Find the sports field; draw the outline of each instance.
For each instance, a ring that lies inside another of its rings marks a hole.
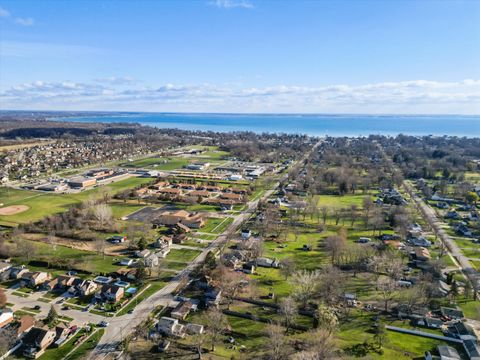
[[[3,208],[15,206],[20,206],[23,211],[10,214],[0,215],[0,225],[13,226],[23,223],[37,221],[47,216],[67,210],[72,205],[79,203],[88,199],[101,196],[106,192],[112,195],[121,191],[149,182],[153,179],[147,178],[143,178],[133,177],[107,185],[84,191],[77,194],[57,194],[34,191],[13,189],[4,187],[0,188],[0,202]]]

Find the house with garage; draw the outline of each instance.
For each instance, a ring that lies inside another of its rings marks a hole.
[[[156,330],[161,334],[168,336],[174,336],[183,338],[185,335],[185,329],[184,325],[180,324],[178,320],[174,318],[170,317],[161,317],[157,323],[156,326]]]
[[[23,350],[23,355],[28,358],[37,358],[43,354],[47,347],[51,345],[54,341],[56,335],[55,331],[50,330],[36,327],[34,327],[22,338]]]

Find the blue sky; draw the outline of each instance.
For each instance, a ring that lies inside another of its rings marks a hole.
[[[18,109],[251,112],[425,113],[480,114],[480,1],[427,1],[423,0],[347,1],[266,1],[254,0],[110,1],[94,0],[48,1],[0,0],[0,108]]]

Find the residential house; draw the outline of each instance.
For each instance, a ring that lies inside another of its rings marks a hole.
[[[457,212],[453,210],[454,211],[448,211],[445,216],[446,219],[452,219],[457,220],[461,218],[461,217]]]
[[[266,257],[261,257],[256,260],[256,265],[259,267],[274,268],[278,268],[280,267],[280,263],[275,259],[265,258]]]
[[[167,236],[162,236],[156,240],[154,244],[154,247],[158,249],[162,249],[170,247],[172,244],[173,240],[171,237]]]
[[[136,261],[134,259],[128,258],[124,258],[120,260],[119,265],[124,266],[129,266],[134,265],[132,264]]]
[[[429,250],[423,247],[418,247],[414,249],[414,256],[416,260],[421,261],[429,261],[431,258],[429,251]]]
[[[47,290],[54,291],[62,291],[66,289],[72,285],[76,278],[69,276],[68,276],[61,275],[57,277],[45,283],[44,283],[43,287]]]
[[[192,214],[186,218],[181,220],[181,224],[182,224],[190,228],[197,229],[201,228],[201,227],[205,226],[205,222],[202,214]]]
[[[174,196],[178,196],[181,195],[181,191],[180,189],[168,188],[163,188],[157,191],[161,194],[162,194]]]
[[[466,340],[472,340],[476,342],[477,338],[473,329],[468,325],[461,321],[457,321],[448,325],[448,331],[447,329],[448,334],[454,337],[465,341]]]
[[[70,333],[70,329],[68,327],[62,326],[57,326],[55,327],[55,331],[54,346],[55,346],[59,347],[65,343]]]
[[[178,210],[176,211],[167,211],[163,212],[160,216],[155,222],[159,224],[166,225],[174,225],[180,223],[190,228],[196,228],[203,227],[204,225],[203,217],[199,214],[192,214],[184,210]]]
[[[135,269],[120,269],[118,270],[114,273],[115,275],[123,280],[128,281],[135,281],[136,279],[136,274],[138,270],[134,268]]]
[[[159,258],[157,254],[164,254],[164,252],[160,251],[159,252],[150,254],[144,259],[144,263],[146,267],[153,268],[159,265]],[[167,255],[165,254],[166,255],[162,257],[164,257]],[[169,252],[169,249],[168,250]]]
[[[38,286],[42,284],[48,280],[50,276],[49,274],[45,272],[41,272],[37,271],[38,272],[26,272],[22,274],[21,279],[22,284],[29,287],[34,287]]]
[[[40,356],[44,352],[46,348],[52,344],[55,338],[56,333],[51,330],[40,328],[34,327],[22,338],[22,342],[24,346],[24,350],[23,355],[29,358],[36,358]]]
[[[223,193],[219,196],[223,199],[230,200],[234,201],[238,203],[242,202],[243,198],[243,196],[242,194],[228,193]]]
[[[172,318],[180,320],[184,320],[188,315],[190,312],[192,308],[192,303],[188,301],[183,301],[185,302],[180,302],[172,311],[170,315],[171,315]]]
[[[449,204],[444,202],[438,202],[434,205],[438,208],[443,209],[447,209],[449,208]]]
[[[247,274],[254,274],[255,272],[255,266],[253,262],[247,262],[249,263],[244,263],[241,268],[242,272],[246,273]]]
[[[12,263],[1,261],[0,262],[0,273],[2,273],[6,272],[12,267],[11,264]]]
[[[1,313],[0,314],[0,328],[2,328],[13,321],[14,320],[13,311],[9,309],[3,309]]]
[[[463,342],[463,346],[465,351],[467,355],[470,360],[480,360],[480,349],[476,341],[471,340],[467,340]]]
[[[116,302],[120,300],[124,295],[124,288],[116,285],[112,285],[108,284],[109,285],[105,285],[102,287],[100,296],[104,299],[110,302]]]
[[[169,336],[173,336],[182,337],[182,339],[185,335],[185,332],[184,325],[180,324],[178,320],[170,317],[161,317],[156,325],[156,328],[159,333]]]
[[[448,320],[460,320],[464,319],[464,315],[462,310],[457,309],[445,307],[441,307],[440,310],[440,312],[441,316]]]
[[[472,233],[470,229],[464,224],[457,224],[454,228],[456,233],[459,235],[466,237],[472,237]]]
[[[35,324],[35,318],[32,316],[28,315],[24,315],[20,317],[20,319],[11,325],[15,331],[17,339],[23,337],[26,333],[32,329]]]
[[[437,346],[437,352],[439,353],[440,359],[441,360],[461,360],[461,358],[458,352],[455,348],[449,346],[443,345],[441,346]]]
[[[220,302],[222,298],[222,291],[219,289],[212,287],[210,287],[205,293],[205,301],[208,306],[213,306],[211,305],[217,306]]]
[[[409,243],[414,246],[429,247],[431,246],[431,242],[423,237],[419,236],[421,237],[410,237],[408,240]]]
[[[186,325],[186,330],[188,334],[203,334],[204,332],[204,326],[199,324],[189,323],[187,324]]]
[[[25,266],[21,266],[17,267],[12,267],[10,270],[9,274],[11,279],[21,279],[21,278],[24,274],[29,272],[29,269],[24,267]]]
[[[88,280],[84,280],[82,283],[77,286],[77,290],[79,295],[82,297],[86,297],[93,294],[97,291],[98,287],[98,286],[94,281]]]
[[[428,328],[437,329],[441,329],[444,324],[444,322],[440,319],[427,316],[427,317],[420,319],[417,322],[416,320],[416,324],[420,326],[424,326]]]
[[[135,256],[139,258],[145,259],[146,258],[151,254],[150,250],[146,249],[140,251],[136,251],[135,253]]]

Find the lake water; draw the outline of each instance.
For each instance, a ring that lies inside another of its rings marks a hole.
[[[473,137],[480,137],[480,116],[420,116],[384,115],[378,116],[356,115],[305,115],[277,114],[273,115],[247,114],[190,114],[168,113],[130,113],[128,114],[115,114],[104,116],[89,116],[61,118],[65,121],[94,122],[108,122],[112,123],[127,122],[133,122],[161,128],[174,128],[190,130],[209,130],[222,132],[241,131],[288,133],[296,133],[320,136],[326,135],[335,136],[351,136],[375,134],[392,135],[402,134],[415,135],[449,135]]]

